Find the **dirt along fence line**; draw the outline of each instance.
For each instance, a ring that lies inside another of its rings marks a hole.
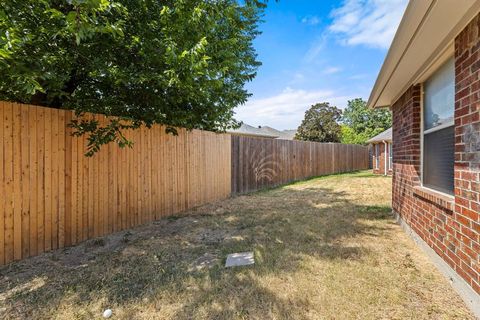
[[[121,149],[115,144],[106,145],[92,157],[85,157],[86,137],[74,137],[68,124],[75,115],[72,111],[61,110],[0,101],[0,195],[0,265],[55,249],[76,244],[82,241],[133,227],[207,203],[227,198],[233,194],[246,192],[319,175],[359,170],[368,168],[368,153],[366,148],[358,146],[240,137],[197,130],[178,129],[178,136],[166,135],[164,126],[156,125],[150,129],[126,130],[125,135],[134,142],[134,147]],[[95,115],[100,122],[107,120],[104,116]]]

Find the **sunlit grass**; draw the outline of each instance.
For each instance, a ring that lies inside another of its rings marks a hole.
[[[416,246],[395,223],[390,213],[390,178],[373,176],[368,171],[317,178],[270,190],[242,196],[199,208],[182,215],[166,219],[129,231],[105,237],[103,241],[91,241],[76,247],[13,264],[0,270],[0,315],[6,318],[28,318],[91,319],[100,317],[105,308],[112,308],[115,319],[401,319],[466,319],[473,318],[451,287]],[[233,269],[223,268],[227,253],[255,251],[255,266]]]

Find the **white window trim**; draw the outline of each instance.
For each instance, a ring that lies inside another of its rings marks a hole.
[[[375,169],[379,169],[380,159],[380,153],[379,155],[380,148],[378,143],[376,143],[375,146]]]
[[[444,195],[450,197],[455,197],[451,194],[436,190],[424,185],[424,134],[426,134],[449,127],[451,125],[455,125],[454,119],[450,122],[441,125],[427,130],[424,129],[424,102],[425,98],[424,83],[445,63],[453,56],[455,51],[453,42],[449,43],[446,48],[443,52],[442,52],[433,60],[434,62],[427,67],[423,73],[416,78],[413,82],[414,83],[420,84],[420,166],[419,170],[420,176],[420,186],[425,189],[429,190],[436,193]]]
[[[423,188],[424,186],[424,173],[423,175],[424,169],[424,85],[423,81],[420,85],[420,184]]]
[[[420,83],[420,90],[420,183],[421,187],[435,193],[450,197],[455,197],[452,194],[440,191],[424,185],[424,135],[443,129],[450,127],[455,125],[454,120],[450,121],[446,123],[430,129],[424,131],[424,83]]]
[[[392,170],[393,170],[393,143],[391,142],[388,143],[389,149],[388,148],[389,155],[388,153],[389,159],[389,168],[387,169]]]
[[[387,158],[387,154],[388,142],[386,141],[384,141],[384,163],[385,161],[384,166],[384,175],[386,176],[388,173],[387,163],[388,159]]]

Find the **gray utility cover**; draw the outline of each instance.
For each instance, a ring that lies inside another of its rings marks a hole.
[[[230,267],[241,266],[250,265],[254,264],[254,256],[253,252],[243,252],[241,253],[237,253],[229,254],[227,257],[225,267]]]

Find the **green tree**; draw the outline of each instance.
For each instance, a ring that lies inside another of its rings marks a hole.
[[[365,144],[367,140],[384,131],[392,126],[392,117],[391,112],[387,109],[372,109],[367,107],[367,103],[361,98],[359,98],[348,101],[348,107],[343,111],[342,120],[343,123],[342,128],[342,143]]]
[[[338,122],[341,118],[341,110],[334,106],[330,106],[328,102],[314,104],[310,109],[306,111],[304,119],[299,127],[295,136],[295,139],[300,140],[323,142],[340,142],[341,128]]]
[[[345,125],[341,125],[341,142],[347,144],[365,144],[366,141],[371,138],[369,131],[369,130],[364,132],[358,133],[357,133],[350,127]]]
[[[174,126],[220,131],[236,126],[233,109],[246,101],[249,96],[243,85],[254,78],[259,64],[252,42],[259,33],[257,27],[265,2],[257,0],[240,2],[234,0],[2,0],[0,6],[0,99],[73,110],[79,115],[89,112],[115,117],[104,127],[94,120],[73,122],[77,135],[88,134],[90,156],[102,145],[114,140],[122,146],[130,144],[121,133],[124,128],[137,128],[142,125],[166,124],[169,131],[174,132]]]

